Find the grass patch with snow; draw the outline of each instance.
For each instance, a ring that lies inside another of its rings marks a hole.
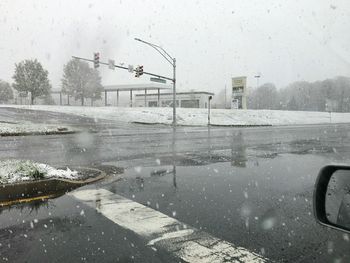
[[[270,110],[242,110],[220,109],[211,109],[211,124],[221,126],[258,126],[265,125],[269,126],[282,125],[300,125],[317,124],[340,123],[350,123],[350,113],[341,113],[294,111]],[[114,107],[62,106],[32,105],[8,105],[5,107],[9,107],[34,110],[58,112],[97,119],[134,123],[157,124],[172,124],[172,108],[145,108],[141,107],[133,108]],[[180,125],[206,126],[208,122],[208,109],[199,109],[177,108],[177,123]]]
[[[50,125],[31,123],[30,122],[12,123],[4,122],[0,121],[0,136],[5,136],[28,135],[39,135],[50,134],[71,133],[76,132],[75,130],[70,128],[71,127],[66,127],[55,125],[50,124]]]
[[[0,184],[8,184],[21,182],[28,181],[33,181],[37,180],[54,178],[59,179],[59,178],[64,179],[77,180],[81,178],[77,171],[71,170],[67,167],[66,169],[57,169],[50,166],[46,164],[34,162],[27,160],[0,160]]]

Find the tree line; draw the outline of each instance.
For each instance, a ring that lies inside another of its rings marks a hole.
[[[0,79],[0,103],[5,103],[14,99],[13,89],[15,89],[20,97],[27,97],[30,92],[31,104],[34,104],[37,98],[43,99],[45,104],[55,104],[51,96],[52,88],[48,76],[48,72],[37,59],[27,59],[15,64],[15,71],[13,77],[14,82],[11,84]],[[68,95],[81,102],[81,105],[84,105],[84,100],[87,98],[91,99],[91,103],[101,98],[101,94],[103,90],[100,74],[96,69],[90,68],[88,63],[74,59],[71,59],[63,68],[63,76],[61,80],[62,93]]]
[[[264,109],[285,110],[308,111],[325,111],[350,112],[350,77],[339,76],[334,78],[321,81],[312,82],[302,81],[293,82],[285,88],[277,89],[273,83],[266,83],[251,91],[248,97],[248,108],[253,109]]]

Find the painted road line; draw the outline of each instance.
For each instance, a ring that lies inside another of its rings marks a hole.
[[[89,206],[95,209],[110,220],[122,227],[132,231],[142,237],[152,249],[164,249],[179,258],[187,262],[206,262],[210,263],[229,262],[267,262],[267,259],[242,247],[238,247],[233,244],[212,236],[205,232],[189,226],[173,218],[153,209],[104,189],[75,190],[69,194]]]

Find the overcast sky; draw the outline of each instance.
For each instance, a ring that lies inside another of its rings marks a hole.
[[[59,89],[63,66],[73,55],[91,58],[96,50],[101,53],[101,61],[106,61],[110,58],[119,63],[144,65],[144,70],[171,76],[171,66],[151,48],[135,41],[134,36],[160,45],[177,59],[178,68],[177,73],[179,90],[198,90],[218,92],[222,88],[231,86],[231,77],[244,75],[248,77],[248,86],[256,86],[254,75],[261,73],[260,83],[273,82],[279,88],[298,80],[312,81],[335,77],[339,75],[350,76],[350,0],[329,1],[325,0],[263,0],[193,1],[187,0],[167,1],[163,0],[103,1],[32,1],[0,0],[0,7],[0,79],[12,82],[14,64],[24,59],[37,58],[49,72],[49,76],[54,89]],[[138,79],[126,71],[114,71],[102,66],[100,70],[104,85],[150,82],[147,76]]]

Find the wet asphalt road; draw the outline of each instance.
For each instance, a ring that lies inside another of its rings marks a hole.
[[[85,130],[80,134],[13,137],[0,137],[0,158],[18,158],[29,159],[57,166],[73,166],[77,165],[94,166],[113,165],[127,168],[120,181],[112,177],[107,180],[84,188],[102,188],[143,204],[217,237],[260,254],[273,261],[282,262],[350,262],[350,235],[327,229],[315,223],[312,212],[312,190],[317,173],[322,166],[331,163],[350,163],[350,125],[321,125],[289,127],[231,128],[179,127],[175,131],[165,126],[145,126],[89,119],[54,113],[0,109],[0,117],[9,121],[29,120],[39,122],[69,124]],[[154,251],[137,235],[115,224],[95,211],[69,196],[66,195],[50,201],[29,206],[18,206],[0,210],[0,261],[21,262],[75,262],[79,261],[98,262],[180,262],[165,250]]]

